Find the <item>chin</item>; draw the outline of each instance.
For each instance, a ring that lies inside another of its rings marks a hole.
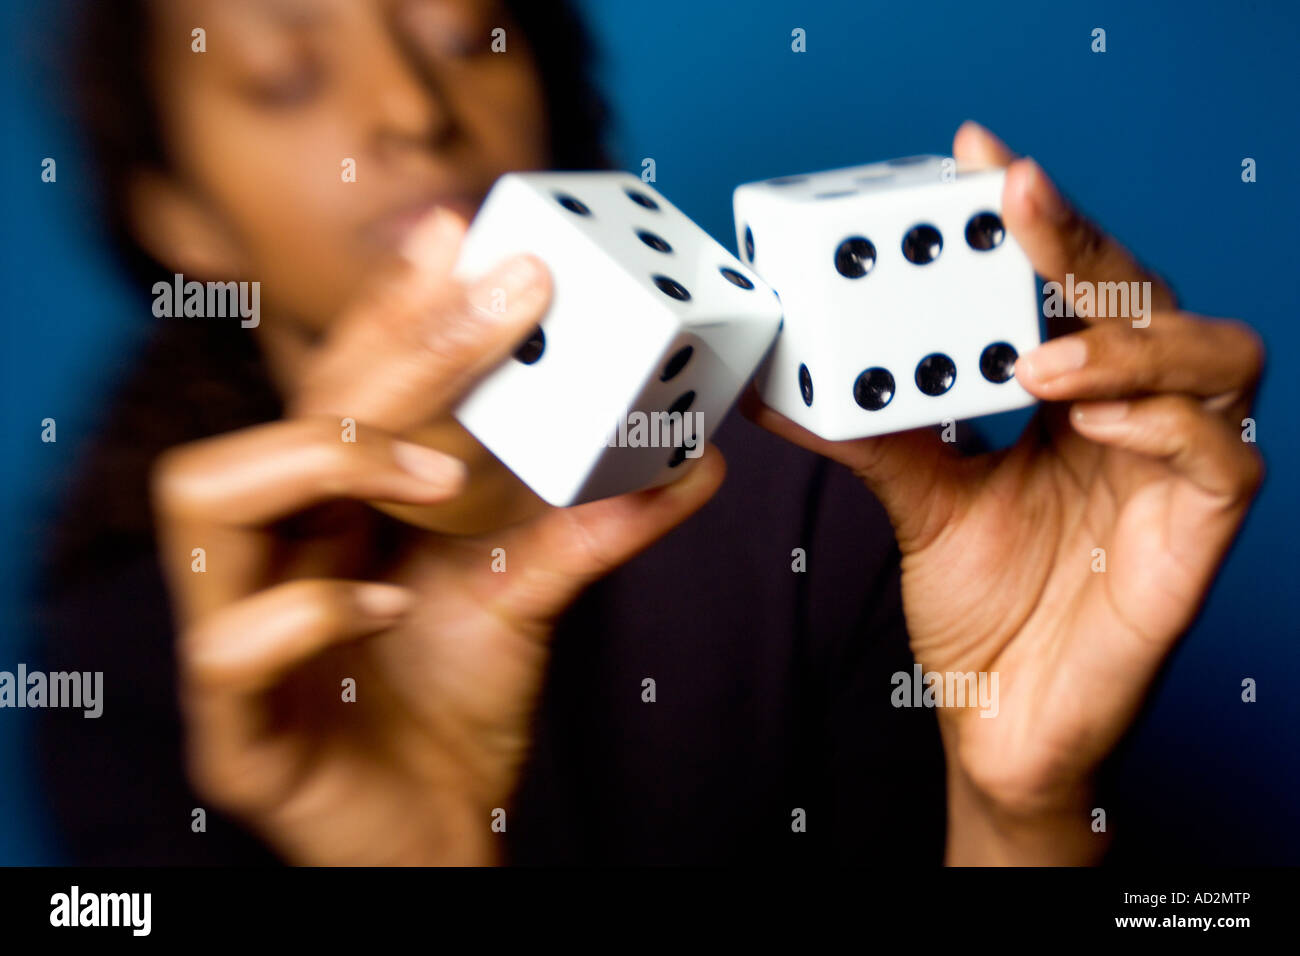
[[[373,507],[409,525],[431,531],[464,536],[484,534],[518,524],[546,511],[551,507],[535,494],[467,431],[452,419],[422,427],[402,435],[407,440],[436,448],[461,460],[470,471],[465,490],[454,500],[437,505],[423,506],[372,502]]]

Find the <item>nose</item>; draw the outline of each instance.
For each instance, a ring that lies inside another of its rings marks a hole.
[[[412,51],[406,48],[400,37],[384,29],[376,39],[378,56],[367,67],[369,81],[366,85],[369,95],[362,107],[370,115],[376,144],[382,155],[415,147],[434,150],[443,147],[457,134],[458,124],[444,85],[431,67]]]

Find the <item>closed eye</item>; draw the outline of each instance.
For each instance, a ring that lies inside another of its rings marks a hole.
[[[323,68],[314,63],[303,63],[290,71],[276,75],[252,79],[244,84],[244,92],[249,99],[258,104],[273,109],[287,109],[306,105],[313,101],[324,87],[325,75]]]

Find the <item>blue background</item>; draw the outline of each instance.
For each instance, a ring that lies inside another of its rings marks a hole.
[[[1256,410],[1260,445],[1270,468],[1266,486],[1198,622],[1175,654],[1117,767],[1118,793],[1107,810],[1134,853],[1154,860],[1300,863],[1300,746],[1300,654],[1294,608],[1300,447],[1292,366],[1297,350],[1298,89],[1296,51],[1300,14],[1295,3],[895,3],[751,1],[742,5],[673,0],[642,4],[583,1],[604,56],[600,74],[617,117],[615,156],[636,173],[644,156],[656,159],[658,188],[731,248],[730,193],[737,182],[924,152],[949,152],[954,129],[974,117],[1043,164],[1068,194],[1172,283],[1189,311],[1247,319],[1266,337],[1271,363]],[[89,169],[52,111],[62,80],[58,67],[41,66],[40,18],[51,19],[50,6],[3,0],[4,60],[14,73],[4,90],[5,291],[3,516],[0,527],[0,670],[37,657],[22,620],[22,596],[43,546],[34,523],[97,421],[105,388],[129,361],[136,334],[126,324],[144,306],[107,264],[86,223]],[[30,765],[29,712],[0,710],[0,864],[58,860]],[[59,161],[57,186],[40,183],[40,161],[48,155]],[[58,420],[58,444],[40,442],[40,419]],[[1241,160],[1249,155],[1258,163],[1258,183],[1241,183]],[[1242,678],[1258,680],[1258,703],[1240,702]],[[790,33],[797,26],[807,31],[807,53],[791,53]],[[1107,30],[1107,53],[1090,52],[1092,28]]]

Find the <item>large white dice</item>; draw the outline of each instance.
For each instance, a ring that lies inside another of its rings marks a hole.
[[[460,403],[457,419],[545,501],[562,507],[664,483],[679,477],[698,455],[773,342],[782,314],[774,292],[680,211],[633,175],[617,172],[508,174],[497,181],[469,230],[456,271],[461,278],[476,278],[513,253],[532,252],[549,265],[554,289],[552,304],[532,338]]]
[[[1019,408],[1035,401],[1012,377],[1015,358],[1039,344],[1039,300],[1033,268],[1000,219],[1003,170],[966,170],[943,156],[917,156],[880,163],[741,185],[733,194],[737,233],[742,255],[779,294],[785,317],[784,329],[757,379],[765,403],[823,438],[837,440],[875,435]]]

